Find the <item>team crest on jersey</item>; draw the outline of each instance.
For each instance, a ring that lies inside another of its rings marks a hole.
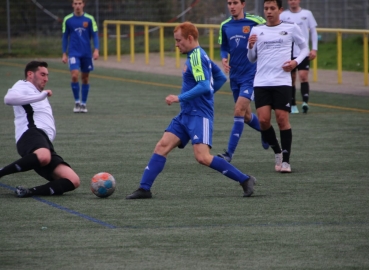
[[[88,27],[88,22],[83,22],[83,27],[86,28]]]
[[[250,31],[250,26],[243,26],[243,33],[248,34]]]
[[[288,35],[288,32],[284,31],[282,31],[278,34],[283,35]]]

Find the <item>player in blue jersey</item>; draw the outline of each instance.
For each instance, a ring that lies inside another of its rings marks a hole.
[[[152,198],[151,188],[155,179],[163,169],[166,161],[167,156],[175,147],[184,148],[190,140],[191,141],[196,160],[201,164],[209,167],[221,173],[237,182],[242,186],[244,193],[243,197],[250,197],[254,190],[255,177],[243,173],[223,159],[210,154],[210,149],[212,145],[213,120],[214,116],[214,100],[213,95],[225,83],[227,79],[223,72],[209,59],[205,52],[199,45],[197,28],[191,22],[186,22],[177,26],[174,30],[174,36],[176,44],[182,54],[187,54],[187,59],[183,71],[183,79],[181,95],[168,95],[165,100],[168,105],[175,103],[180,103],[181,111],[176,117],[174,117],[156,146],[153,154],[142,176],[139,189],[126,197],[128,199],[139,199]]]
[[[69,63],[69,67],[72,79],[71,86],[73,92],[75,103],[73,111],[77,113],[81,112],[86,114],[87,110],[86,104],[90,87],[89,82],[89,72],[94,69],[92,59],[97,60],[99,56],[99,49],[98,28],[96,23],[94,17],[84,12],[83,9],[85,4],[83,0],[73,0],[73,5],[74,12],[66,16],[63,21],[62,30],[63,34],[62,41],[62,48],[63,52],[62,59],[63,63]],[[81,79],[82,83],[81,88],[79,82],[79,69],[81,72]],[[94,47],[93,54],[91,48],[91,39],[93,39]]]
[[[223,153],[217,155],[230,162],[233,156],[244,129],[244,122],[252,128],[260,132],[260,127],[258,119],[251,109],[250,103],[254,98],[253,82],[256,71],[256,64],[250,62],[245,55],[247,55],[247,43],[251,29],[257,25],[266,23],[264,19],[258,16],[248,14],[244,12],[245,4],[245,0],[227,0],[228,8],[231,16],[220,25],[219,42],[221,46],[221,56],[223,67],[226,73],[229,73],[230,81],[230,86],[232,91],[235,104],[234,111],[234,123],[230,135],[228,143],[228,149]],[[264,149],[268,149],[269,145],[262,140],[262,145]],[[228,64],[228,56],[230,56],[230,60]]]

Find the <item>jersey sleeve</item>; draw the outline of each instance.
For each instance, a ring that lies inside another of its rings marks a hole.
[[[228,54],[229,50],[228,41],[226,35],[224,30],[223,32],[224,24],[222,24],[219,31],[219,37],[218,42],[220,45],[220,53],[221,59],[228,58]]]
[[[68,18],[66,17],[65,17],[62,24],[62,52],[65,53],[66,53],[68,46],[69,30],[69,28],[67,26],[67,22]]]
[[[47,96],[47,92],[43,91],[39,93],[31,93],[33,94],[28,93],[24,93],[27,89],[17,88],[18,89],[10,88],[4,98],[4,102],[6,105],[15,106],[19,106],[36,102],[40,101],[46,98]]]

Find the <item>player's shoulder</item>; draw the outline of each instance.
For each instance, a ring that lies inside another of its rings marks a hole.
[[[227,20],[222,21],[220,25],[221,27],[228,23],[230,23],[232,21],[232,17],[231,16],[226,19]]]
[[[288,25],[286,26],[290,25],[294,25],[295,23],[291,21],[286,20],[282,20],[281,25],[285,26]]]
[[[72,13],[69,14],[64,17],[64,22],[72,18],[73,18],[74,14]]]
[[[260,16],[252,14],[246,13],[245,15],[245,19],[250,20],[258,24],[258,25],[263,24],[267,23],[266,22],[264,18]]]
[[[85,17],[93,21],[94,21],[94,17],[88,13],[85,12],[83,15]]]

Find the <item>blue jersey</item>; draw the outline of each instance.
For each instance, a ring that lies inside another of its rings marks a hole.
[[[204,50],[200,47],[197,47],[191,51],[187,55],[187,59],[184,68],[182,72],[183,78],[181,94],[189,91],[195,87],[199,82],[204,81],[208,81],[210,85],[207,85],[209,91],[195,98],[185,101],[180,101],[181,109],[181,113],[191,115],[195,115],[207,118],[213,121],[214,109],[214,101],[213,96],[214,94],[212,74],[212,62],[209,58]]]
[[[72,13],[65,17],[62,26],[62,31],[63,35],[62,40],[62,47],[63,53],[66,53],[68,47],[68,57],[92,57],[91,43],[91,38],[93,38],[94,44],[94,49],[99,49],[98,30],[97,25],[93,17],[85,12],[82,16],[77,16]],[[69,49],[68,46],[68,38],[69,40]]]
[[[235,20],[231,17],[221,23],[219,34],[219,38],[218,42],[221,46],[221,58],[228,58],[228,54],[230,55],[230,59],[229,64],[231,68],[230,71],[230,79],[253,80],[256,72],[256,64],[249,61],[247,57],[247,45],[249,37],[252,27],[260,24],[264,24],[265,20],[261,17],[245,13],[245,17],[243,19]]]

